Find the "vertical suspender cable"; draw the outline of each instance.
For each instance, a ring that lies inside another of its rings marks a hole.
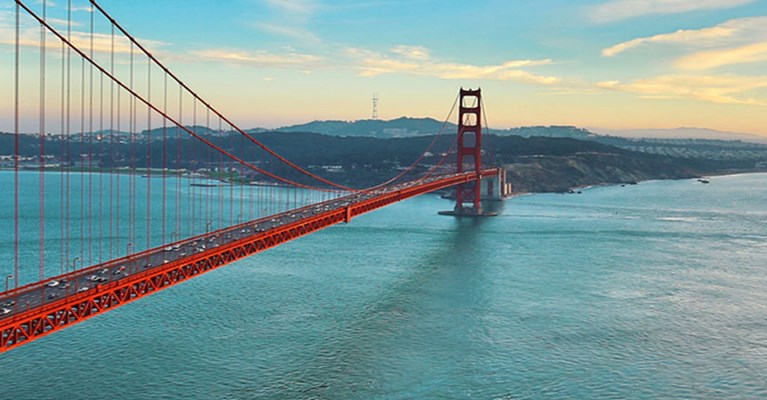
[[[93,66],[89,64],[89,102],[88,113],[89,117],[88,130],[88,194],[88,212],[88,265],[93,265],[93,158],[94,154],[93,147],[93,92],[94,88],[93,83]],[[91,5],[90,10],[90,57],[94,58],[94,13]]]
[[[103,243],[104,239],[103,222],[104,213],[103,210],[103,192],[104,188],[103,177],[104,174],[100,171],[98,174],[98,191],[97,189],[98,202],[97,206],[98,214],[97,218],[98,222],[98,239],[97,260],[98,264],[104,261],[103,254]],[[98,166],[103,168],[104,147],[103,149],[104,137],[104,77],[102,73],[99,74],[99,122],[98,133],[96,136],[98,147],[99,161]],[[91,5],[90,9],[91,13],[91,17],[93,22],[93,6]],[[93,34],[90,39],[93,43]],[[92,27],[95,25],[92,23]],[[93,45],[90,47],[93,49]]]
[[[19,178],[18,174],[19,170],[19,114],[20,110],[19,97],[19,93],[20,89],[19,84],[20,62],[19,64],[20,50],[20,32],[19,25],[20,10],[18,2],[16,6],[15,29],[15,58],[14,62],[15,66],[14,71],[14,287],[18,287],[19,277]]]
[[[114,241],[117,235],[114,221],[116,221],[115,214],[116,214],[114,198],[114,185],[116,170],[115,168],[117,155],[115,151],[115,85],[114,81],[110,80],[110,124],[109,128],[110,134],[110,142],[109,149],[110,155],[109,159],[110,165],[108,202],[109,210],[109,244],[108,259],[114,259]],[[114,25],[111,25],[110,63],[110,73],[114,76],[114,50],[115,46],[114,39]]]
[[[71,129],[71,48],[67,47],[66,52],[66,112],[64,117],[66,120],[66,133],[64,146],[65,148],[65,159],[67,166],[63,168],[64,172],[64,205],[65,209],[64,216],[64,226],[65,234],[64,238],[65,244],[65,259],[67,264],[70,259],[70,176],[69,171],[71,164],[70,139]],[[71,28],[72,24],[71,17],[71,0],[69,0],[67,10],[67,39],[71,41]]]
[[[175,229],[173,233],[180,236],[181,232],[181,180],[182,176],[181,159],[181,148],[182,144],[181,137],[181,129],[178,125],[176,128],[176,162],[175,162],[177,171],[176,186],[175,211]],[[183,98],[182,89],[179,85],[179,114],[178,118],[179,124],[183,124]],[[171,236],[171,241],[174,242],[173,234]]]
[[[85,163],[83,151],[85,147],[85,100],[86,96],[85,89],[85,60],[81,58],[81,77],[80,81],[81,85],[80,96],[80,139],[78,144],[80,164],[79,166],[80,176],[79,182],[80,186],[80,211],[79,215],[80,225],[80,251],[79,255],[81,260],[85,261],[85,201]]]
[[[223,156],[220,152],[218,156],[218,161],[216,170],[218,179],[218,192],[219,196],[218,217],[218,227],[223,229],[224,225],[224,211],[225,213],[224,204],[224,188],[222,184],[220,178],[224,175],[222,174],[223,162]]]
[[[60,177],[60,197],[59,201],[60,209],[60,219],[59,223],[60,229],[60,261],[62,266],[66,268],[68,264],[68,259],[66,258],[65,241],[65,225],[64,221],[65,211],[65,171],[64,162],[65,124],[65,66],[66,62],[65,51],[65,46],[62,41],[61,48],[61,91],[60,130],[59,153]]]
[[[211,200],[212,189],[210,185],[210,179],[212,176],[211,164],[212,158],[212,153],[205,149],[204,159],[207,160],[207,164],[205,168],[208,179],[208,185],[206,185],[205,194],[204,220],[205,230],[206,234],[210,229],[209,222],[211,218],[212,207]],[[206,127],[210,133],[212,130],[210,123],[210,110],[206,108]]]
[[[122,237],[121,224],[121,186],[122,176],[118,172],[115,178],[115,191],[114,195],[115,211],[115,225],[114,248],[114,256],[116,257],[120,253],[121,235]],[[115,171],[119,171],[117,165],[117,161],[122,159],[123,155],[121,149],[121,141],[120,139],[122,135],[121,128],[122,119],[121,92],[119,86],[116,91],[116,121],[117,141],[112,143],[115,155]]]
[[[129,130],[129,159],[128,182],[128,228],[129,232],[128,239],[128,243],[126,249],[135,243],[135,239],[134,235],[135,231],[135,210],[134,206],[135,198],[135,182],[134,178],[135,174],[135,154],[134,137],[136,129],[135,122],[135,99],[131,96],[128,97],[129,113],[128,118]],[[131,42],[130,49],[130,68],[129,87],[132,91],[135,88],[134,83],[134,47]]]
[[[103,207],[104,192],[103,173],[98,174],[99,179],[97,195],[98,195],[98,236],[99,238],[97,259],[98,263],[104,262],[103,253],[103,242],[104,238],[103,223],[104,216]],[[101,160],[99,165],[103,166],[104,149],[103,145],[104,141],[104,78],[103,74],[100,74],[99,93],[99,133],[97,137],[99,145],[99,152]]]
[[[145,139],[147,143],[146,171],[147,175],[147,193],[146,198],[147,202],[146,207],[146,249],[151,249],[151,243],[151,175],[152,167],[151,163],[152,159],[151,154],[152,140],[151,117],[151,108],[147,107],[147,121],[146,130],[147,134]],[[148,59],[147,68],[147,100],[151,102],[151,60]]]
[[[245,220],[244,214],[243,203],[244,199],[245,177],[244,172],[238,167],[238,171],[239,191],[240,195],[239,202],[239,208],[240,222]],[[244,141],[242,137],[239,137],[241,144],[240,148],[244,150],[245,146]],[[243,152],[243,158],[247,154]]]
[[[189,229],[188,234],[189,237],[194,236],[195,230],[195,206],[196,186],[192,185],[189,190],[190,196],[190,202],[188,224]],[[196,151],[199,147],[197,143],[193,143],[191,152],[189,156],[189,162],[195,169],[190,168],[191,184],[196,183],[196,162],[198,158]],[[192,131],[197,133],[197,99],[193,98],[192,103]]]
[[[168,165],[167,164],[167,119],[163,118],[162,139],[162,182],[161,205],[161,243],[166,244],[166,182]],[[163,112],[168,113],[167,87],[167,74],[164,74],[163,91]]]
[[[46,32],[45,27],[41,25],[40,38],[40,107],[39,130],[39,168],[40,166],[39,175],[39,273],[41,280],[45,275],[45,207],[45,136],[46,132],[45,121],[45,106],[46,98],[45,94],[46,82]],[[46,18],[46,0],[42,1],[42,16],[45,21]]]

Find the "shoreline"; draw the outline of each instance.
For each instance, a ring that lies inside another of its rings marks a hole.
[[[134,175],[146,178],[161,178],[165,176],[169,178],[183,178],[191,180],[198,179],[215,181],[219,184],[228,185],[237,184],[246,186],[281,187],[285,188],[289,186],[264,182],[251,181],[247,182],[225,182],[213,177],[199,176],[192,176],[178,170],[146,169],[140,169],[131,170],[121,169],[109,170],[65,169],[55,167],[51,168],[45,168],[45,172],[56,173],[92,174],[115,175]],[[561,194],[575,194],[580,191],[595,187],[620,186],[636,185],[647,182],[659,181],[704,179],[714,177],[736,176],[758,174],[767,174],[767,169],[745,171],[729,170],[706,174],[702,174],[689,177],[645,179],[632,182],[603,182],[572,186],[565,191],[529,191],[513,192],[504,198],[504,200],[523,195],[548,193]],[[20,168],[17,172],[40,172],[40,168]],[[15,173],[15,168],[0,168],[0,173],[6,172]],[[445,191],[436,191],[442,197]]]
[[[740,171],[732,171],[702,175],[693,177],[677,178],[663,178],[642,180],[632,183],[599,183],[576,186],[572,187],[567,191],[563,192],[559,191],[542,191],[514,192],[504,199],[509,199],[518,196],[524,195],[547,194],[557,194],[564,195],[575,194],[579,191],[587,190],[592,188],[621,186],[620,187],[637,185],[650,182],[671,181],[677,181],[694,180],[715,177],[735,177],[744,175],[767,174],[767,169],[763,170],[759,170],[746,172]]]

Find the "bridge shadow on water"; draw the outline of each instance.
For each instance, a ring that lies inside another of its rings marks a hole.
[[[483,218],[458,218],[450,225],[453,229],[439,231],[443,237],[434,241],[415,263],[402,266],[400,274],[374,293],[357,313],[332,324],[333,329],[328,330],[298,364],[294,360],[281,371],[253,380],[254,387],[234,389],[233,399],[273,397],[278,398],[363,398],[396,396],[401,388],[413,389],[407,396],[416,395],[434,385],[448,384],[451,377],[464,375],[459,371],[469,363],[460,362],[476,350],[471,338],[481,326],[480,315],[487,300],[484,288],[488,287],[479,254],[492,248],[481,241],[481,227],[487,220]]]

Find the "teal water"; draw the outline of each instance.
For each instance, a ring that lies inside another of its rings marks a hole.
[[[392,399],[687,398],[767,398],[767,174],[712,177],[708,186],[692,180],[645,182],[635,186],[590,188],[579,195],[541,194],[512,198],[498,217],[479,220],[459,220],[435,215],[451,203],[430,195],[400,203],[287,244],[121,308],[0,356],[0,399]]]

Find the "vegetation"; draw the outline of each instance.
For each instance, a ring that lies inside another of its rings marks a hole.
[[[754,171],[756,163],[767,161],[767,152],[753,152],[747,157],[704,158],[691,156],[679,157],[631,150],[627,144],[636,145],[635,141],[609,139],[616,146],[591,140],[581,140],[565,137],[533,137],[484,135],[484,164],[505,166],[515,191],[534,192],[561,192],[583,185],[630,183],[650,179],[686,178],[718,173]],[[257,140],[298,165],[330,180],[357,187],[374,185],[393,177],[423,155],[421,166],[416,172],[422,172],[439,161],[442,154],[449,153],[456,135],[426,135],[385,139],[366,136],[333,136],[307,132],[264,132],[252,134]],[[107,137],[96,143],[87,137],[83,143],[75,137],[67,142],[53,135],[45,139],[45,154],[54,156],[62,166],[72,168],[91,166],[105,170],[129,167],[136,170],[150,168],[159,169],[205,171],[214,178],[238,181],[270,181],[267,176],[256,173],[223,156],[203,143],[173,129],[158,136],[154,131],[151,140]],[[215,145],[260,168],[295,181],[307,183],[311,181],[284,165],[247,138],[239,135],[208,132],[204,137]],[[26,165],[33,168],[39,163],[40,137],[21,134],[19,144],[20,154],[26,158]],[[8,167],[14,147],[14,137],[10,134],[0,134],[0,155],[7,155],[3,166]],[[694,143],[710,151],[712,143]],[[454,153],[447,158],[448,165],[454,163]],[[423,153],[433,141],[433,145],[428,153]]]

